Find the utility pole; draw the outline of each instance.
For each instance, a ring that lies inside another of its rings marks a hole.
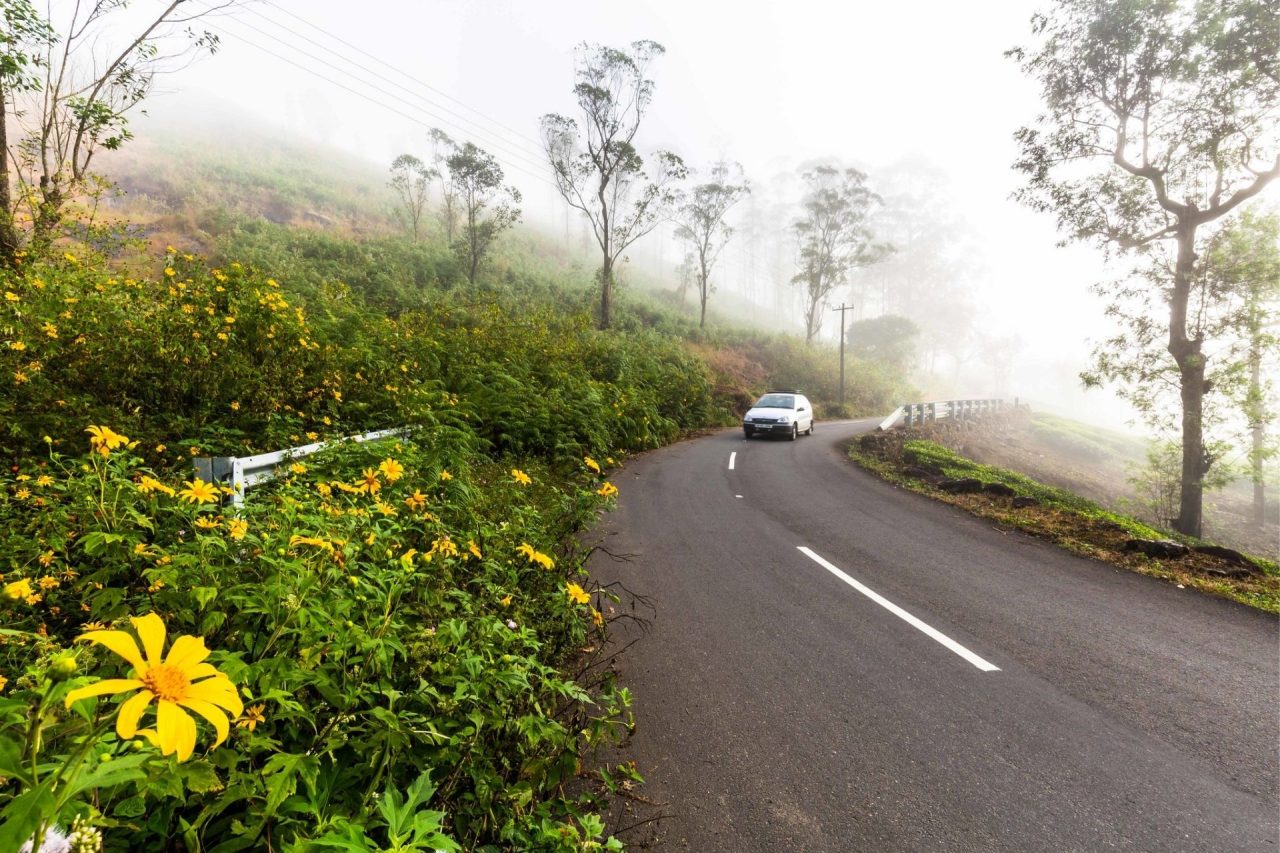
[[[843,407],[845,400],[845,334],[846,330],[845,317],[845,312],[853,310],[854,306],[845,304],[842,302],[841,306],[832,310],[841,314],[840,327],[840,363],[839,404]]]

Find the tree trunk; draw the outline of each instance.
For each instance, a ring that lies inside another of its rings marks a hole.
[[[1250,382],[1248,396],[1250,407],[1249,415],[1251,431],[1251,447],[1250,458],[1253,489],[1253,523],[1260,530],[1265,526],[1265,487],[1263,466],[1265,442],[1263,414],[1263,403],[1261,383],[1261,342],[1258,337],[1260,322],[1250,342]]]
[[[609,329],[611,324],[611,304],[613,277],[613,268],[612,259],[605,253],[601,273],[601,299],[599,329],[604,330]]]
[[[20,244],[13,217],[7,137],[7,93],[3,84],[3,78],[0,78],[0,267],[11,267],[15,265]]]
[[[1203,399],[1205,391],[1205,360],[1201,352],[1202,340],[1190,338],[1187,333],[1187,309],[1197,255],[1194,248],[1195,228],[1193,224],[1181,226],[1177,236],[1177,258],[1174,275],[1174,287],[1170,299],[1170,318],[1168,350],[1179,368],[1182,409],[1182,457],[1179,514],[1174,527],[1182,534],[1199,537],[1202,531],[1203,478],[1208,469],[1210,462],[1203,445]]]
[[[701,307],[700,320],[700,328],[705,328],[706,314],[707,304],[709,296],[709,271],[707,267],[706,256],[706,251],[704,248],[700,253],[700,274],[699,278]]]

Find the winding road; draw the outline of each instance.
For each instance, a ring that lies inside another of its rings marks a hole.
[[[816,435],[796,441],[744,440],[740,431],[726,431],[637,457],[612,478],[621,490],[618,509],[607,517],[589,570],[600,583],[619,582],[652,605],[644,635],[618,659],[622,682],[634,693],[637,729],[626,751],[646,777],[643,795],[664,805],[656,839],[667,849],[704,851],[1073,850],[1274,851],[1280,836],[1280,622],[1270,615],[1079,557],[885,483],[851,466],[840,450],[847,438],[875,427],[871,420],[818,424]],[[619,619],[613,637],[620,646],[640,635],[639,627]]]

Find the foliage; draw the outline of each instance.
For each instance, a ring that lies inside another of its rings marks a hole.
[[[601,296],[599,321],[602,329],[610,327],[615,264],[626,248],[664,222],[677,197],[671,184],[686,176],[681,158],[665,150],[656,153],[648,173],[634,140],[653,96],[654,82],[646,77],[650,62],[666,51],[658,42],[636,41],[626,50],[585,43],[579,46],[574,95],[582,116],[582,128],[576,120],[556,113],[544,115],[541,122],[543,140],[560,195],[573,208],[586,215],[603,256],[600,277]]]
[[[461,265],[467,272],[469,282],[474,285],[479,268],[499,236],[519,221],[521,194],[515,187],[502,185],[506,176],[495,157],[468,141],[445,159],[450,181],[456,192],[463,231],[451,245]]]
[[[910,368],[917,358],[918,339],[920,335],[919,327],[908,318],[894,315],[882,316],[856,321],[849,326],[846,345],[851,355],[874,361],[879,361],[901,368]]]
[[[408,222],[414,243],[420,239],[420,226],[428,198],[430,183],[435,174],[421,160],[411,154],[400,154],[392,163],[389,185],[394,191],[399,202],[396,211],[397,215]]]
[[[215,490],[195,481],[182,485],[146,468],[127,437],[96,426],[88,456],[50,454],[0,478],[0,552],[3,556],[5,625],[0,657],[0,848],[14,849],[39,826],[80,820],[104,833],[107,849],[247,849],[448,850],[487,844],[520,849],[575,850],[603,833],[588,794],[566,795],[580,753],[605,742],[627,722],[627,695],[607,687],[588,706],[583,688],[558,673],[566,660],[604,620],[605,596],[584,578],[569,535],[615,493],[581,459],[516,471],[480,452],[483,443],[464,427],[438,423],[396,443],[350,447],[292,464],[277,487],[256,491],[241,514],[219,508]],[[220,747],[202,722],[193,759],[164,755],[115,719],[125,711],[108,698],[64,702],[70,690],[102,683],[94,679],[130,669],[111,653],[76,643],[77,637],[105,637],[142,614],[158,614],[170,635],[191,635],[211,649],[208,662],[237,686],[245,707]]]
[[[1135,361],[1146,361],[1143,344],[1156,339],[1162,325],[1167,331],[1167,351],[1177,368],[1183,457],[1178,529],[1193,535],[1200,534],[1202,481],[1214,460],[1203,442],[1203,397],[1212,341],[1189,302],[1199,276],[1197,230],[1219,220],[1256,195],[1280,173],[1280,127],[1273,107],[1280,95],[1276,0],[1105,0],[1058,0],[1052,12],[1032,17],[1036,47],[1009,51],[1040,84],[1046,111],[1033,126],[1017,131],[1021,154],[1015,166],[1027,175],[1027,186],[1017,195],[1033,208],[1056,214],[1060,229],[1072,239],[1093,241],[1107,250],[1140,250],[1149,257],[1146,303],[1129,324],[1139,331]],[[1132,350],[1126,345],[1117,353],[1104,353],[1087,381],[1124,371]],[[1130,281],[1104,288],[1119,313],[1143,297]],[[1168,239],[1176,242],[1173,258],[1162,258],[1157,246]]]
[[[855,169],[840,170],[823,164],[807,171],[802,176],[808,188],[802,204],[802,216],[791,225],[799,242],[799,269],[792,282],[805,288],[806,340],[811,341],[820,329],[828,297],[835,288],[845,284],[851,271],[875,263],[892,251],[890,246],[875,243],[869,220],[873,207],[880,203],[880,198],[867,187],[865,174]]]

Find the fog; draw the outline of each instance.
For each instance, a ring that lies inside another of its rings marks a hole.
[[[547,112],[573,113],[573,48],[583,41],[623,46],[637,39],[655,39],[668,50],[651,68],[656,93],[638,139],[642,150],[669,149],[697,168],[723,157],[742,163],[755,193],[730,216],[740,230],[718,269],[712,307],[738,305],[737,316],[803,332],[797,289],[786,286],[789,258],[769,241],[785,246],[786,204],[798,198],[797,169],[821,161],[858,167],[887,202],[882,224],[907,211],[930,233],[945,224],[947,269],[933,270],[937,287],[962,302],[975,334],[925,365],[918,380],[927,396],[1017,396],[1083,420],[1119,428],[1132,414],[1108,392],[1082,392],[1076,374],[1087,366],[1091,340],[1107,336],[1101,304],[1088,287],[1106,275],[1100,254],[1086,247],[1060,247],[1053,221],[1010,200],[1021,179],[1011,168],[1016,152],[1012,133],[1040,110],[1038,92],[1003,51],[1027,40],[1032,4],[763,2],[703,3],[645,0],[624,5],[593,2],[375,2],[354,15],[350,3],[333,0],[269,0],[211,20],[223,40],[219,52],[166,79],[148,105],[154,123],[197,109],[216,116],[221,132],[234,136],[238,120],[265,125],[281,136],[323,143],[384,168],[398,153],[430,154],[426,133],[433,125],[493,152],[524,196],[525,220],[572,244],[583,231],[556,193],[539,144],[538,118]],[[853,301],[856,316],[871,317],[889,308],[901,256],[856,275],[851,288],[836,292],[834,302]],[[661,227],[628,252],[629,264],[675,288],[682,252],[669,227]],[[914,302],[914,316],[934,343],[948,338],[952,316],[928,299]],[[821,337],[836,340],[840,326],[829,312]]]

